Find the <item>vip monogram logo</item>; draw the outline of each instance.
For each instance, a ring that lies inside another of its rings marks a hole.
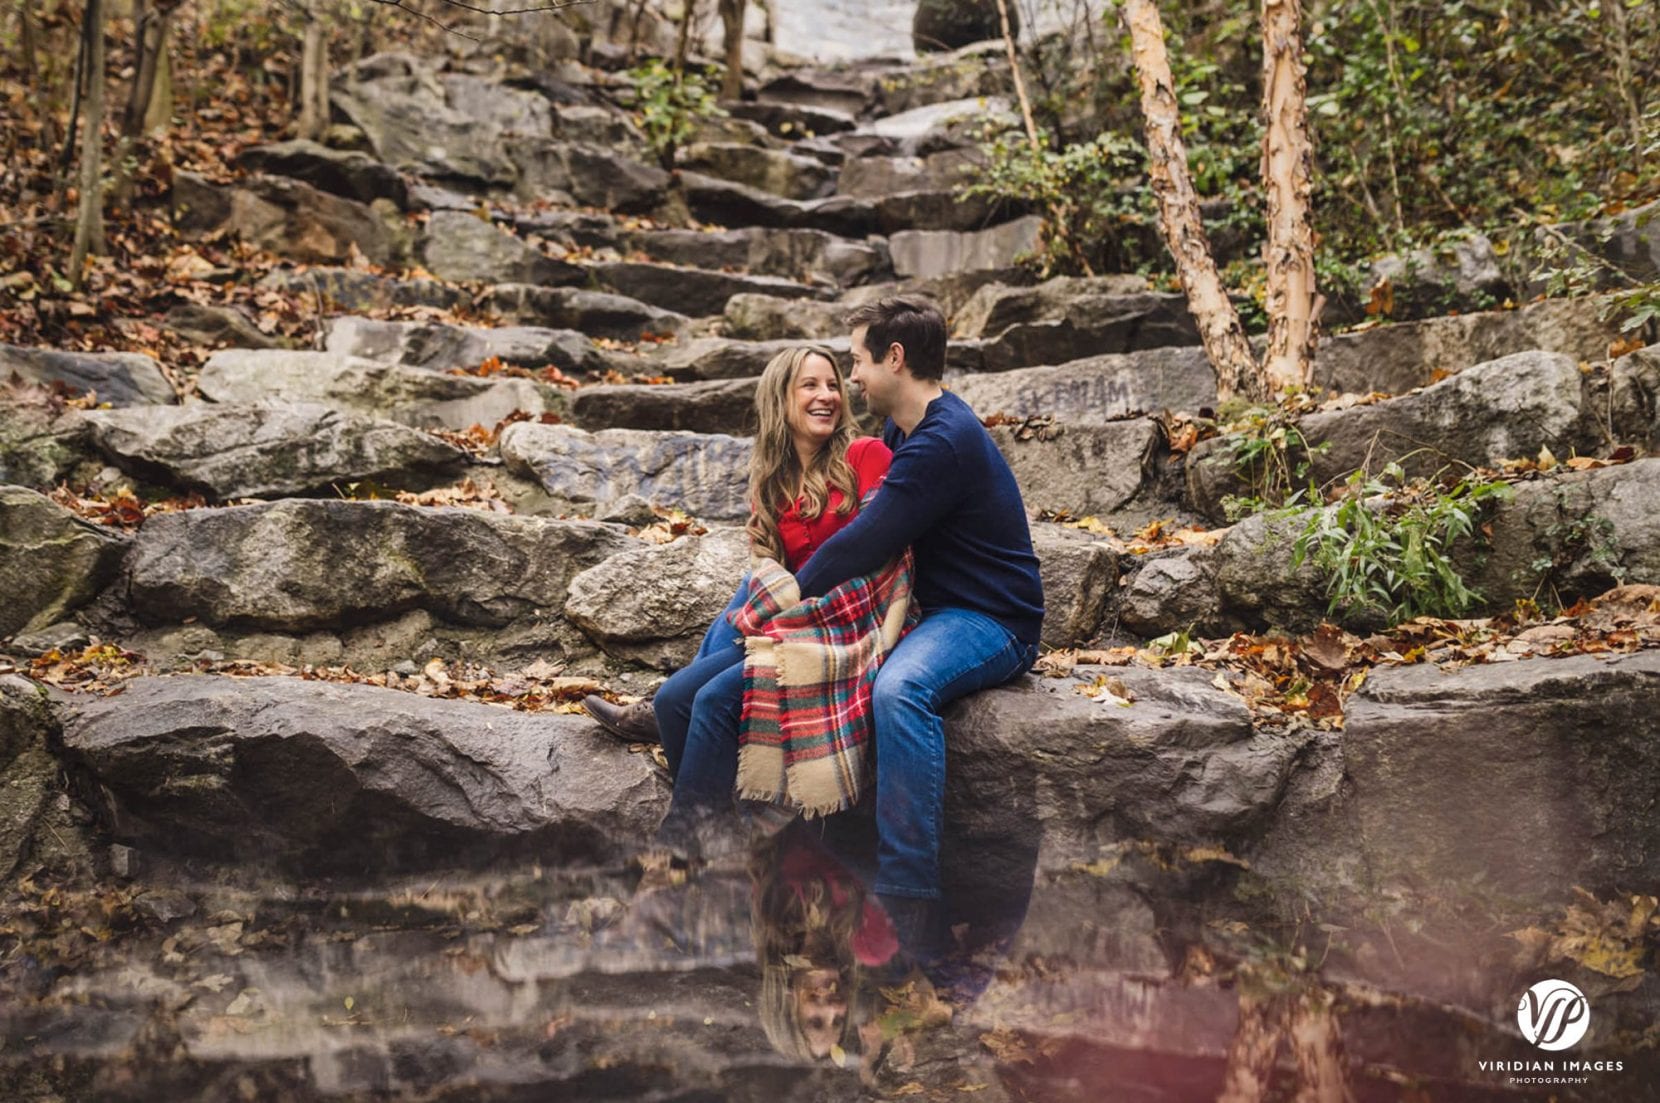
[[[1565,981],[1551,979],[1535,983],[1522,997],[1518,1010],[1518,1024],[1524,1036],[1541,1049],[1555,1051],[1570,1048],[1584,1036],[1589,1025],[1590,1011],[1587,999],[1577,987]]]

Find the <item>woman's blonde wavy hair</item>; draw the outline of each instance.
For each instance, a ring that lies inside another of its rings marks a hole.
[[[756,395],[757,430],[749,477],[750,516],[745,528],[757,553],[784,564],[785,554],[778,526],[778,515],[790,506],[798,482],[801,488],[803,520],[818,518],[827,506],[831,487],[842,493],[836,514],[845,516],[858,508],[857,477],[848,459],[848,450],[857,433],[844,373],[834,354],[821,346],[803,345],[784,350],[774,357],[762,372]],[[834,433],[806,470],[802,471],[789,426],[788,413],[798,370],[810,355],[822,356],[831,363],[843,399]]]

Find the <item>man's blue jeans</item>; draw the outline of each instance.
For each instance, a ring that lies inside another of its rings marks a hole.
[[[940,895],[939,856],[943,824],[946,760],[944,726],[939,713],[949,702],[973,692],[1010,681],[1032,667],[1038,653],[989,616],[963,609],[947,608],[928,613],[887,659],[876,679],[872,697],[876,751],[876,811],[879,840],[876,893],[930,899]],[[718,651],[674,676],[658,693],[659,703],[677,679],[689,675],[658,711],[666,751],[677,764],[674,796],[666,826],[687,824],[700,814],[730,808],[736,779],[737,735],[742,703],[741,648],[733,658]],[[665,721],[687,702],[686,690],[691,688],[684,735],[673,752],[667,752],[673,735]]]

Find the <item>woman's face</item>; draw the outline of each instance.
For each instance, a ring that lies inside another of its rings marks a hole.
[[[809,1050],[815,1059],[829,1057],[832,1047],[842,1042],[848,1010],[847,999],[838,970],[830,968],[817,968],[796,974],[792,979],[791,985],[796,1016]]]
[[[796,444],[807,446],[815,451],[828,442],[840,422],[843,398],[834,365],[822,355],[813,354],[806,357],[797,368],[791,384],[787,409],[787,423]]]

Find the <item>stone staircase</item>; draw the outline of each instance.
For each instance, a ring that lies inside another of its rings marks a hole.
[[[339,82],[334,109],[363,135],[360,151],[293,142],[247,151],[235,184],[181,176],[175,199],[187,234],[237,233],[294,261],[267,281],[320,304],[314,348],[273,348],[245,316],[205,307],[177,317],[215,347],[182,401],[159,364],[141,355],[0,348],[0,373],[96,393],[105,410],[0,411],[0,633],[18,657],[99,637],[142,654],[155,670],[112,698],[57,695],[43,716],[23,678],[4,679],[7,730],[70,766],[111,838],[156,856],[354,878],[534,855],[560,868],[621,861],[652,825],[666,798],[645,760],[599,739],[586,721],[302,679],[161,675],[232,660],[413,673],[435,658],[512,669],[538,661],[636,693],[684,661],[746,567],[742,522],[754,381],[775,350],[807,337],[844,350],[846,310],[894,290],[932,295],[953,325],[948,381],[992,426],[1032,510],[1094,517],[1123,535],[1159,518],[1215,524],[1235,473],[1218,442],[1173,454],[1162,411],[1209,412],[1215,384],[1182,299],[1128,275],[1037,282],[1017,263],[1038,241],[1035,214],[957,196],[978,169],[973,127],[1008,108],[1001,61],[976,50],[909,66],[857,63],[780,74],[684,146],[672,175],[654,163],[607,75],[539,88],[399,54],[366,58]],[[1022,956],[1072,955],[1073,981],[997,982],[984,1021],[1216,1063],[1234,1028],[1232,992],[1171,979],[1165,936],[1230,896],[1237,870],[1077,872],[1134,840],[1226,849],[1257,866],[1277,897],[1247,910],[1253,923],[1285,918],[1302,895],[1362,895],[1361,868],[1455,892],[1471,874],[1457,853],[1406,863],[1386,827],[1392,801],[1411,804],[1415,839],[1491,828],[1478,809],[1450,807],[1433,753],[1435,701],[1520,739],[1544,710],[1561,739],[1628,722],[1651,734],[1658,674],[1648,651],[1605,664],[1563,660],[1544,689],[1512,665],[1451,674],[1442,686],[1384,673],[1347,732],[1265,730],[1202,670],[1123,670],[1136,703],[1120,715],[1083,693],[1085,677],[1024,681],[952,710],[951,879],[970,898],[1037,876]],[[1472,568],[1494,611],[1532,593],[1544,558],[1564,605],[1617,583],[1660,583],[1660,345],[1607,361],[1617,328],[1591,300],[1540,303],[1361,329],[1324,341],[1316,368],[1322,389],[1391,396],[1307,418],[1326,478],[1434,449],[1439,464],[1636,451],[1633,462],[1534,479],[1500,508]],[[1135,555],[1076,526],[1033,522],[1049,605],[1044,642],[1062,648],[1163,635],[1312,628],[1324,606],[1318,578],[1292,568],[1284,535],[1256,517],[1209,544]],[[1630,888],[1660,880],[1653,811],[1637,800],[1656,760],[1638,741],[1635,767],[1616,785],[1609,756],[1574,742],[1579,783],[1513,770],[1506,805],[1541,809],[1533,826],[1563,844],[1543,874],[1504,887],[1543,907],[1570,884]],[[1403,993],[1423,1030],[1482,1015],[1483,1056],[1513,1056],[1514,971],[1491,963],[1502,937],[1464,933],[1449,919],[1414,936],[1357,934],[1345,980]],[[129,532],[86,524],[42,494],[61,481],[203,495],[205,507],[156,514]],[[1392,1076],[1426,1076],[1457,1098],[1477,1073],[1393,1044],[1402,1022],[1357,1027],[1357,1045]],[[1450,980],[1395,967],[1397,937],[1430,958],[1458,945],[1491,964]],[[509,1007],[526,975],[496,968],[458,1013],[523,1023]],[[268,1015],[309,1014],[293,964],[260,961]],[[711,1090],[767,1080],[753,1053],[712,1041]],[[1598,1004],[1610,1021],[1636,1022],[1660,1000],[1653,979]],[[43,774],[18,783],[24,824],[44,823],[56,791]],[[465,481],[486,509],[387,501]],[[661,544],[647,539],[657,509],[682,511],[708,529]],[[386,1085],[331,1048],[340,1097]],[[1405,714],[1420,756],[1403,775],[1384,760]],[[1458,771],[1479,772],[1496,748],[1472,737],[1458,746]],[[547,927],[493,951],[531,956],[563,935]],[[622,1094],[661,1090],[631,1050]],[[1594,829],[1571,814],[1577,802],[1624,810]],[[239,1051],[195,1034],[190,1051],[207,1064]],[[471,1047],[465,1059],[510,1082],[509,1064]],[[273,1069],[314,1043],[308,1036],[264,1052]],[[539,1011],[580,1002],[543,983]],[[1570,840],[1612,833],[1618,844],[1577,852]],[[730,950],[704,949],[673,969],[707,966]],[[0,873],[31,854],[27,841],[0,853]],[[574,1067],[542,1083],[581,1087]],[[1594,542],[1570,521],[1601,517]],[[701,1028],[676,1011],[678,1036]]]

